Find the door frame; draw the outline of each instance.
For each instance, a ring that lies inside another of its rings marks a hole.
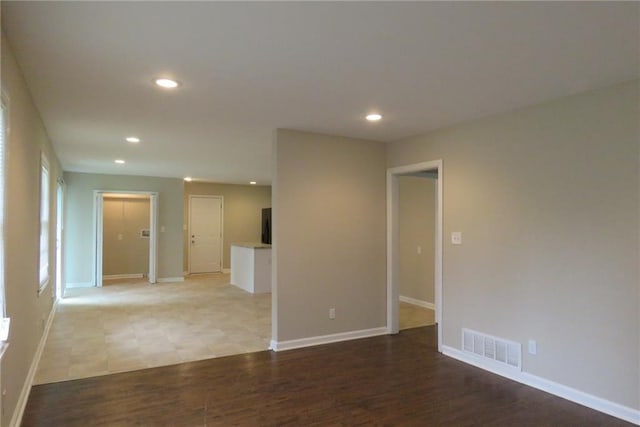
[[[191,203],[194,198],[199,198],[220,199],[221,205],[220,228],[220,272],[224,272],[224,200],[224,196],[220,195],[188,195],[188,214],[187,241],[188,273],[191,274],[191,226],[192,228],[191,219]]]
[[[399,333],[399,250],[398,246],[399,236],[399,188],[398,177],[419,172],[430,172],[437,171],[436,205],[435,256],[435,318],[437,325],[438,351],[442,353],[442,278],[443,224],[443,161],[437,160],[411,164],[387,169],[387,251],[387,322],[386,326],[389,333],[394,334]]]
[[[56,299],[64,298],[66,287],[64,279],[64,227],[64,206],[65,188],[66,184],[62,178],[57,179],[56,194],[56,275],[56,288],[55,286]]]
[[[149,249],[149,283],[155,284],[157,280],[157,263],[158,241],[158,192],[140,191],[100,190],[94,190],[93,204],[94,212],[94,235],[93,268],[93,277],[92,284],[96,287],[102,287],[103,283],[103,249],[104,193],[119,195],[146,195],[150,197],[150,226]]]

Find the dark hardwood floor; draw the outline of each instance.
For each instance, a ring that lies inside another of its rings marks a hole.
[[[397,426],[621,426],[630,424],[440,355],[436,351],[435,326],[402,331],[399,335],[378,337],[276,353],[267,351],[106,376],[32,387],[22,426],[355,426]]]

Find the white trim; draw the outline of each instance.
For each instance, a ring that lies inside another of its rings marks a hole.
[[[150,232],[149,241],[149,258],[148,277],[149,283],[153,284],[157,282],[158,248],[158,216],[159,214],[158,193],[150,193],[150,217],[149,228]]]
[[[463,362],[523,384],[549,393],[598,411],[621,419],[640,426],[640,411],[581,391],[537,376],[532,374],[511,369],[493,364],[455,348],[444,345],[442,349],[444,355],[448,356]]]
[[[437,171],[436,207],[435,258],[434,284],[435,288],[435,319],[437,326],[438,352],[442,351],[443,310],[442,297],[443,228],[443,184],[444,176],[442,159],[429,161],[387,169],[387,192],[386,196],[387,214],[387,258],[387,327],[391,333],[399,333],[399,315],[398,311],[399,291],[399,272],[398,247],[399,225],[399,191],[398,176],[417,172]]]
[[[136,273],[138,274],[121,274],[107,275],[103,275],[103,280],[118,279],[130,279],[143,278],[145,274],[141,273]]]
[[[55,295],[56,299],[63,298],[66,289],[64,273],[65,260],[64,253],[65,244],[64,215],[65,197],[66,191],[64,180],[60,176],[57,181],[56,190],[56,240],[55,251],[56,281]]]
[[[435,304],[430,302],[425,301],[413,298],[400,295],[399,298],[400,301],[425,308],[433,310],[435,310]]]
[[[231,269],[229,268],[223,268],[222,273],[226,274],[230,274],[231,273]]]
[[[158,192],[149,191],[109,190],[94,190],[93,214],[94,216],[94,239],[93,262],[93,285],[101,288],[103,276],[102,272],[103,250],[103,216],[104,212],[103,205],[105,193],[111,196],[118,195],[130,195],[128,194],[149,196],[150,202],[150,229],[151,233],[149,243],[149,271],[148,275],[150,283],[155,283],[157,274],[158,240]]]
[[[334,334],[298,339],[279,342],[272,340],[270,344],[270,349],[274,351],[282,351],[325,344],[364,338],[389,334],[389,330],[385,327],[384,327],[352,331]]]
[[[96,191],[94,191],[93,199],[94,229],[93,267],[92,284],[97,287],[102,287],[102,270],[103,264],[102,260],[103,242],[103,204],[104,200],[103,195]]]
[[[76,283],[66,283],[65,289],[78,288],[88,288],[96,286],[91,282],[78,282]]]
[[[184,282],[184,277],[165,277],[163,278],[158,278],[157,281],[159,283],[181,282]]]
[[[192,271],[191,264],[191,226],[191,202],[193,198],[203,198],[220,199],[221,203],[220,230],[220,270],[209,272],[200,272],[194,274],[202,274],[220,272],[224,272],[223,266],[224,264],[224,196],[220,195],[196,195],[190,194],[188,198],[188,221],[187,225],[188,235],[187,233],[188,243],[187,247],[188,251],[188,268],[190,275]]]
[[[48,334],[54,319],[58,302],[56,299],[54,301],[42,335],[37,348],[18,400],[13,415],[9,424],[12,427],[17,427],[21,425],[22,420],[28,399],[42,354],[47,340]]]

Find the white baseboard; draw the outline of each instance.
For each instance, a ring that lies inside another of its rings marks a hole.
[[[222,271],[222,273],[226,274],[230,274],[231,273],[231,269],[229,268],[224,268]]]
[[[12,417],[9,423],[10,427],[20,427],[24,413],[30,392],[37,370],[46,342],[48,334],[54,319],[58,301],[55,299],[50,312],[45,327],[34,356],[22,389]]]
[[[77,283],[67,283],[65,287],[65,289],[76,288],[85,288],[94,287],[93,283],[91,282],[79,282]]]
[[[118,279],[130,279],[143,278],[145,274],[139,273],[137,274],[123,274],[107,275],[103,275],[103,280]]]
[[[443,345],[442,350],[443,354],[461,361],[510,379],[557,396],[637,425],[640,425],[640,411],[575,389],[528,373],[500,367],[488,363],[462,351],[448,346]]]
[[[401,295],[399,298],[400,301],[403,302],[422,307],[433,310],[435,310],[435,305],[436,304],[425,301],[409,297],[403,296]]]
[[[313,337],[278,342],[272,340],[270,344],[270,349],[274,351],[281,351],[338,342],[370,337],[389,334],[387,327],[379,327],[370,329],[360,330]]]
[[[168,277],[164,278],[157,278],[157,282],[160,283],[178,282],[182,282],[184,281],[184,277]]]

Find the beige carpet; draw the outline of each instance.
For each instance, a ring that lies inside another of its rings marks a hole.
[[[66,298],[58,302],[56,313],[33,384],[42,384],[155,367],[268,349],[271,336],[271,294],[253,295],[229,284],[229,274],[213,274],[202,276],[192,276],[180,283],[159,283],[152,286],[140,280],[122,280],[105,282],[103,288],[80,288],[67,290]],[[404,329],[433,324],[433,311],[405,303],[400,303],[400,328]]]

